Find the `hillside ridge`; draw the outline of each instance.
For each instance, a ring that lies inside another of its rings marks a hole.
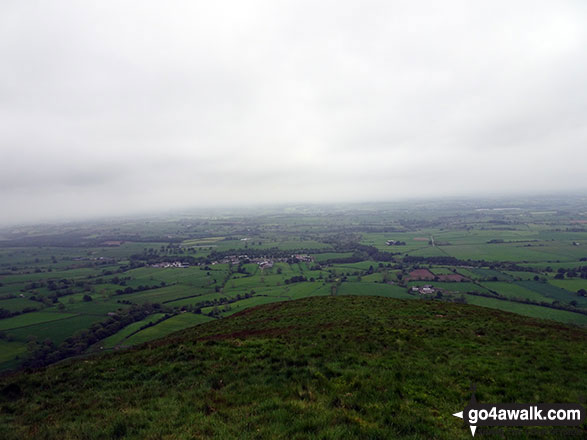
[[[577,402],[587,391],[585,375],[587,329],[473,306],[433,301],[417,301],[361,296],[307,298],[249,308],[228,318],[208,322],[128,350],[64,362],[36,371],[22,371],[0,379],[0,437],[8,439],[25,438],[153,438],[185,439],[192,438],[378,438],[441,439],[470,438],[470,434],[451,414],[462,409],[469,399],[471,383],[476,384],[479,402]],[[527,428],[514,438],[533,438],[539,428]],[[558,438],[556,428],[540,428],[543,438]]]

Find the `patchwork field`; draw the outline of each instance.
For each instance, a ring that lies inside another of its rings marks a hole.
[[[167,219],[70,226],[40,226],[0,231],[0,340],[7,349],[0,368],[50,363],[68,356],[138,344],[205,321],[222,318],[259,305],[317,296],[370,296],[467,303],[584,326],[587,300],[581,289],[587,289],[587,223],[572,223],[586,211],[579,201],[557,208],[556,200],[544,209],[536,209],[537,201],[514,210],[478,210],[476,203],[421,205],[391,206],[352,210],[287,212],[240,216],[229,215],[211,218]],[[433,290],[416,289],[429,284]]]

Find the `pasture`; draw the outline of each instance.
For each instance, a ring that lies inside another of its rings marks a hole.
[[[258,304],[317,296],[376,296],[458,302],[463,294],[469,302],[566,322],[583,322],[578,310],[587,308],[587,298],[576,295],[579,289],[587,288],[587,282],[579,277],[556,280],[557,270],[587,266],[587,225],[571,221],[582,216],[583,204],[538,210],[536,206],[509,210],[482,208],[462,202],[459,206],[430,205],[326,211],[287,210],[278,214],[223,215],[218,217],[186,220],[177,218],[123,221],[72,228],[64,226],[26,226],[15,234],[0,230],[0,310],[0,330],[14,337],[19,348],[28,338],[61,340],[108,318],[108,313],[127,314],[138,308],[152,314],[158,310],[174,316],[134,335],[145,322],[132,324],[100,342],[111,348],[132,334],[132,344],[160,336],[188,324],[225,316]],[[463,282],[433,281],[409,281],[410,272],[430,270],[437,278],[457,273],[466,278]],[[547,302],[569,310],[560,310],[471,295],[466,292],[496,293],[512,300]],[[440,295],[411,294],[409,288],[428,284],[442,290]],[[315,261],[291,264],[284,262],[293,255],[308,253]],[[155,266],[176,261],[190,266],[183,268],[164,268]],[[258,264],[265,259],[274,264],[261,270]],[[31,308],[38,309],[15,317],[10,315]],[[387,246],[388,239],[401,243]],[[353,262],[335,262],[352,257]],[[202,306],[201,314],[190,313]]]
[[[214,319],[204,315],[189,313],[184,313],[167,319],[153,326],[148,327],[130,336],[122,341],[122,345],[136,345],[156,339],[164,337],[174,332],[206,322],[213,320]]]
[[[553,320],[569,324],[575,324],[584,326],[587,325],[587,315],[561,310],[544,307],[528,304],[517,303],[490,298],[471,295],[465,295],[468,304],[497,309],[526,316],[537,318]]]
[[[165,314],[162,313],[150,315],[143,319],[144,320],[137,321],[126,326],[116,333],[106,338],[96,345],[105,348],[112,348],[119,345],[130,345],[126,343],[126,338],[139,331],[142,327],[151,323],[154,323],[165,316]]]
[[[398,286],[379,283],[347,282],[346,282],[341,284],[338,290],[338,295],[359,295],[380,296],[394,298],[415,299],[416,297],[407,293],[407,289]]]

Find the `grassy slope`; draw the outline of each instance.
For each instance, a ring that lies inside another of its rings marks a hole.
[[[40,371],[19,373],[0,379],[0,438],[12,439],[75,438],[91,439],[106,438],[166,439],[215,438],[271,439],[346,438],[468,439],[471,435],[452,414],[463,409],[470,396],[470,382],[477,383],[477,398],[482,402],[577,402],[587,391],[587,354],[586,350],[587,330],[483,308],[446,303],[350,296],[309,298],[248,309],[232,317],[203,324],[125,352],[61,363]],[[542,433],[544,438],[558,438],[556,429],[529,428],[513,432],[507,438],[527,438]]]

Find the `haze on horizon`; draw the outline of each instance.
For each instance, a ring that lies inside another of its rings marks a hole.
[[[149,211],[217,205],[390,200],[421,197],[587,191],[587,56],[587,4],[583,1],[381,1],[292,1],[208,2],[104,1],[96,2],[7,0],[0,4],[0,223],[129,214]]]

